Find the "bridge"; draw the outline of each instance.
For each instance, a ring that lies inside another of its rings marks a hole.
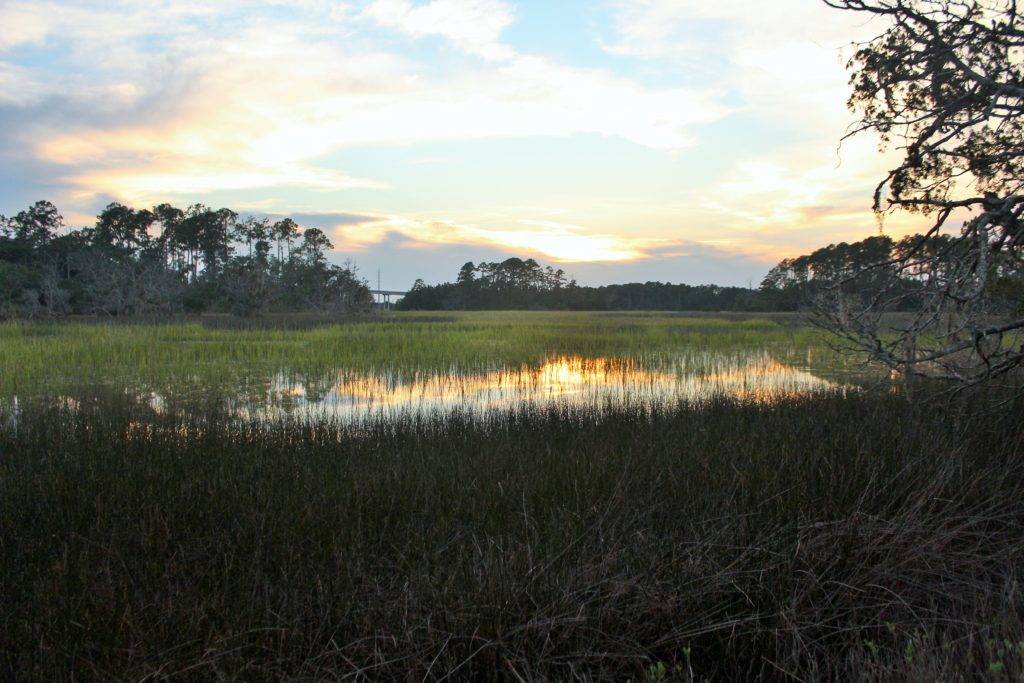
[[[392,304],[391,299],[392,296],[400,297],[405,296],[408,292],[404,291],[373,289],[370,291],[374,298],[375,305],[379,305],[384,308],[390,308]]]

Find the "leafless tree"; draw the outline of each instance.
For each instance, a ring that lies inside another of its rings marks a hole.
[[[852,91],[848,105],[861,117],[846,137],[874,130],[884,147],[899,151],[901,160],[876,187],[873,207],[880,217],[899,209],[929,216],[930,229],[919,237],[896,244],[891,257],[851,277],[883,278],[886,285],[858,296],[849,279],[826,289],[816,304],[818,319],[851,346],[903,373],[936,376],[969,386],[1005,376],[1024,361],[1024,300],[1021,215],[1024,210],[1024,80],[1024,30],[1015,0],[823,0],[827,5],[882,21],[885,29],[871,41],[857,45],[849,63]],[[890,311],[909,308],[914,312],[894,317]]]

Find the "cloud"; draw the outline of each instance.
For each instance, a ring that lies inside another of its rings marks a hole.
[[[877,25],[864,22],[864,17],[835,10],[822,3],[805,0],[775,0],[769,3],[758,0],[731,0],[727,2],[708,2],[704,0],[618,0],[614,2],[617,38],[605,47],[612,52],[647,57],[660,57],[668,55],[686,55],[709,49],[728,51],[739,42],[756,43],[767,46],[809,42],[830,49],[835,49],[872,34],[878,29]]]
[[[424,4],[414,5],[408,0],[373,0],[362,12],[362,17],[414,37],[441,36],[463,51],[492,60],[502,60],[513,56],[514,52],[511,48],[500,43],[501,32],[513,21],[513,12],[507,4],[498,0],[432,0]]]
[[[510,227],[490,228],[452,220],[421,219],[404,216],[377,217],[371,226],[366,220],[352,226],[336,225],[336,246],[340,251],[360,252],[386,239],[394,239],[397,234],[404,238],[404,248],[433,250],[442,245],[454,243],[479,246],[483,248],[509,250],[517,254],[538,257],[564,264],[586,262],[618,262],[646,258],[650,249],[663,244],[664,240],[650,239],[611,234],[596,234],[579,226],[545,220],[522,219]]]
[[[879,154],[877,138],[867,133],[838,145],[856,116],[845,107],[850,92],[845,62],[853,41],[867,40],[883,30],[884,26],[857,13],[845,12],[805,0],[707,2],[703,0],[621,0],[616,3],[616,38],[605,46],[609,52],[662,63],[715,64],[715,74],[741,114],[752,117],[768,130],[784,132],[782,138],[766,152],[735,151],[729,172],[688,194],[707,226],[716,226],[706,242],[734,249],[760,249],[765,254],[783,256],[814,248],[831,239],[863,239],[878,228],[870,208],[872,191],[895,161],[893,154]],[[888,220],[887,228],[897,234],[920,229],[924,223],[904,214]]]
[[[849,88],[845,65],[853,41],[868,39],[881,30],[879,22],[865,22],[862,14],[837,10],[815,0],[731,0],[727,2],[708,2],[704,0],[620,0],[616,4],[616,39],[605,47],[614,54],[653,59],[670,59],[684,64],[695,62],[698,69],[714,63],[715,76],[759,115],[794,121],[819,131],[845,128],[851,117],[845,106]]]
[[[870,137],[834,150],[852,115],[843,107],[848,87],[839,47],[878,28],[852,25],[852,17],[809,0],[707,2],[703,0],[616,0],[614,35],[600,59],[567,61],[528,53],[508,28],[532,6],[499,0],[373,0],[345,3],[328,0],[109,0],[0,0],[0,157],[8,171],[0,185],[35,188],[75,216],[113,199],[133,203],[215,201],[274,215],[296,210],[329,229],[339,249],[362,255],[396,243],[409,254],[442,254],[453,243],[461,249],[530,255],[558,263],[649,264],[714,255],[729,251],[742,264],[762,264],[818,246],[826,239],[863,237],[874,229],[869,194],[887,166]],[[485,189],[491,201],[450,189],[466,181],[466,146],[442,143],[529,137],[547,139],[572,136],[573,145],[517,156],[515,148],[471,162],[480,172],[475,186],[513,184],[504,191]],[[540,189],[509,174],[549,159],[566,174]],[[403,145],[422,145],[411,161],[388,164]],[[747,143],[750,126],[776,137]],[[427,196],[415,179],[425,179],[438,196]],[[721,147],[701,140],[713,128]],[[609,156],[590,154],[603,145]]]
[[[703,284],[715,284],[727,286],[758,286],[766,271],[774,265],[775,261],[710,245],[682,241],[653,250],[645,259],[618,263],[581,263],[568,265],[566,269],[580,284],[598,286],[602,284],[656,281],[696,285]]]
[[[335,228],[340,226],[361,225],[382,221],[383,217],[362,214],[339,212],[311,213],[300,213],[289,214],[300,226],[309,227],[314,227],[322,229]]]
[[[567,263],[525,250],[466,241],[456,238],[434,243],[419,243],[397,229],[381,232],[379,241],[369,243],[357,252],[337,252],[333,258],[338,262],[353,262],[358,266],[360,274],[376,284],[378,269],[384,289],[407,290],[418,277],[430,284],[453,281],[461,265],[467,262],[500,261],[513,256],[522,257],[532,256],[544,265],[561,268],[583,285],[655,281],[692,284],[714,284],[741,286],[757,285],[772,263],[712,246],[683,242],[659,247],[642,260],[587,263]]]
[[[44,15],[33,11],[26,3],[11,3],[0,6],[0,52],[25,44],[40,44],[48,34],[49,28],[49,23]]]
[[[543,219],[522,219],[514,227],[494,229],[452,220],[420,219],[398,216],[379,216],[375,222],[338,226],[330,233],[336,249],[336,259],[351,259],[373,271],[380,267],[386,274],[386,287],[407,288],[417,276],[431,283],[450,281],[461,264],[467,261],[500,260],[513,256],[529,257],[565,270],[585,285],[655,280],[699,284],[714,283],[743,286],[760,281],[766,271],[783,257],[746,244],[717,244],[682,238],[658,238],[594,233],[580,226]]]
[[[294,4],[282,3],[284,17],[271,14],[277,4],[234,0],[212,6],[195,2],[157,3],[123,0],[110,6],[93,3],[16,3],[4,7],[17,21],[5,29],[5,46],[59,42],[70,56],[53,68],[0,61],[0,83],[32,96],[0,96],[0,120],[16,122],[18,131],[0,134],[2,148],[25,150],[47,164],[75,201],[106,195],[141,204],[215,191],[286,187],[325,191],[390,187],[387,178],[357,177],[322,163],[325,156],[348,147],[511,136],[558,136],[587,133],[619,137],[656,150],[679,150],[693,144],[691,126],[717,119],[729,112],[714,88],[650,87],[603,70],[574,67],[498,47],[501,31],[512,18],[506,4],[490,0],[437,0],[424,4],[377,0],[358,13],[319,2],[303,3],[310,8],[298,13]],[[380,50],[362,39],[345,40],[368,17],[411,35],[439,35],[482,59],[449,73],[437,73],[434,65]]]
[[[785,153],[739,158],[728,176],[703,189],[702,199],[694,197],[698,207],[708,218],[708,223],[722,226],[716,233],[716,245],[750,253],[755,250],[776,260],[808,251],[831,242],[859,240],[876,233],[881,228],[896,236],[921,231],[929,221],[916,214],[899,213],[886,217],[882,226],[871,209],[873,189],[894,159],[894,154],[879,154],[875,138],[864,136],[847,141],[838,154],[825,141],[791,146]]]

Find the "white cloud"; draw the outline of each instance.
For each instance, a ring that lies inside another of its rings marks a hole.
[[[767,126],[787,131],[789,136],[768,152],[735,155],[732,168],[724,178],[690,192],[691,202],[708,228],[705,242],[747,249],[758,247],[777,253],[778,245],[791,252],[820,246],[824,240],[860,238],[878,227],[869,207],[875,184],[884,176],[894,157],[877,153],[877,139],[868,134],[838,145],[856,115],[846,108],[849,88],[845,62],[852,41],[869,39],[885,27],[879,22],[866,21],[863,14],[835,10],[816,0],[730,0],[724,3],[701,0],[622,0],[617,3],[617,39],[605,47],[612,53],[648,59],[658,64],[720,63],[715,75],[723,88],[738,100],[737,109]],[[896,233],[920,228],[920,222],[903,215],[887,222]]]
[[[118,24],[124,35],[91,45],[99,25],[111,19],[101,11],[84,19],[51,27],[71,49],[82,52],[77,74],[67,74],[58,95],[69,115],[53,120],[43,111],[29,140],[44,160],[62,166],[80,196],[102,194],[139,202],[216,189],[246,189],[281,184],[319,189],[384,186],[388,179],[360,179],[318,164],[321,157],[347,146],[393,144],[506,136],[545,136],[587,133],[620,137],[651,148],[676,151],[692,144],[690,126],[719,118],[727,112],[715,90],[648,87],[601,70],[570,67],[548,59],[507,52],[501,61],[482,60],[458,73],[438,76],[430,66],[337,38],[347,25],[326,30],[317,18],[337,15],[338,8],[322,5],[306,23],[278,24],[248,19],[224,32],[194,30],[197,17],[209,22],[211,11],[196,4],[168,5],[154,12],[123,0],[137,10]],[[423,6],[396,5],[405,26],[435,27],[454,42],[490,56],[507,18],[499,2],[436,0]],[[469,29],[471,17],[497,15],[481,29]],[[0,70],[0,80],[29,79],[33,74]],[[167,24],[159,30],[154,23],[162,13]],[[158,52],[148,46],[156,39],[163,45]],[[370,7],[381,13],[386,6],[377,1]]]
[[[808,251],[830,242],[860,240],[879,230],[878,218],[870,210],[872,191],[891,156],[879,155],[873,138],[853,139],[844,146],[842,163],[826,149],[807,145],[791,150],[791,154],[766,155],[739,160],[728,177],[706,188],[701,199],[695,197],[695,209],[719,229],[705,242],[752,253],[757,250],[778,258]],[[891,234],[900,235],[921,230],[927,220],[915,215],[899,214],[886,218],[883,228]]]
[[[495,60],[507,59],[514,54],[512,49],[500,43],[501,32],[513,21],[512,9],[502,0],[431,0],[424,4],[413,5],[409,0],[373,0],[363,11],[362,16],[386,27],[398,30],[413,37],[440,36],[466,52]]]
[[[853,41],[867,39],[882,29],[878,23],[866,22],[863,15],[833,9],[818,0],[730,0],[726,3],[703,0],[619,0],[616,26],[618,37],[607,49],[614,53],[656,59],[680,60],[684,64],[691,60],[719,59],[724,65],[715,74],[727,88],[742,96],[750,110],[761,115],[799,121],[819,129],[841,129],[852,118],[845,108],[848,90],[845,60]]]
[[[836,169],[835,146],[851,116],[844,108],[848,85],[838,48],[869,28],[850,26],[851,17],[812,0],[755,1],[637,0],[619,2],[618,37],[607,49],[616,54],[650,59],[635,77],[518,52],[502,38],[514,18],[510,3],[495,0],[374,0],[362,5],[330,1],[68,0],[0,0],[0,111],[18,109],[17,146],[29,145],[80,198],[110,196],[137,203],[194,198],[216,190],[251,190],[252,203],[265,206],[265,187],[326,191],[389,186],[387,168],[374,178],[354,177],[325,163],[324,157],[345,148],[513,136],[563,136],[585,133],[624,139],[650,149],[673,152],[693,148],[695,125],[718,121],[740,109],[753,121],[788,125],[796,133],[771,151],[756,154],[732,149],[734,165],[727,178],[673,184],[670,176],[656,192],[628,199],[615,194],[567,199],[572,212],[554,217],[522,206],[550,200],[539,196],[507,197],[520,205],[499,220],[481,219],[481,210],[434,206],[441,220],[393,217],[389,225],[414,243],[440,245],[447,239],[572,261],[575,254],[604,262],[643,257],[670,235],[747,252],[759,248],[801,250],[821,243],[822,236],[808,231],[809,221],[826,230],[854,232],[871,225],[870,190],[883,165],[869,140],[843,149],[843,164]],[[456,60],[417,61],[422,45],[411,51],[364,30],[380,25],[406,38],[438,37],[467,56]],[[64,63],[53,72],[34,62],[20,67],[8,58],[26,45],[52,47]],[[686,87],[658,85],[652,73],[687,71]],[[409,197],[417,188],[397,188],[391,197]],[[703,161],[676,154],[679,167]],[[15,134],[0,132],[0,144],[12,145]],[[345,243],[359,245],[354,227]],[[384,221],[365,234],[380,235]]]
[[[375,217],[372,222],[336,226],[332,234],[336,247],[348,252],[360,252],[400,234],[404,248],[421,249],[432,249],[449,244],[475,245],[484,250],[497,249],[565,264],[588,262],[600,262],[611,263],[650,258],[652,249],[665,245],[668,241],[609,234],[595,234],[581,226],[544,220],[522,219],[515,225],[503,228],[483,227],[474,223],[456,220],[393,215]]]
[[[0,53],[20,45],[42,43],[49,31],[49,23],[44,15],[32,10],[31,6],[26,3],[11,3],[0,6]]]
[[[727,49],[738,41],[774,45],[792,42],[811,42],[827,48],[838,48],[872,34],[878,27],[865,23],[863,16],[832,9],[818,0],[729,0],[725,2],[709,2],[705,0],[618,0],[616,4],[618,40],[608,46],[609,50],[639,56],[656,57],[702,50],[721,45]]]

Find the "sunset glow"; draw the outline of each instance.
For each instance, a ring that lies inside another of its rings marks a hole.
[[[236,0],[220,3],[69,0],[64,2],[15,0],[0,4],[0,151],[3,161],[0,213],[10,214],[39,198],[56,202],[71,225],[83,225],[110,200],[140,205],[206,203],[261,215],[302,214],[331,235],[335,261],[353,260],[364,272],[381,269],[389,287],[407,287],[417,275],[430,282],[447,279],[464,260],[526,255],[568,269],[585,282],[613,282],[646,277],[677,282],[737,284],[758,280],[775,261],[831,242],[864,238],[877,229],[869,196],[888,163],[868,136],[836,147],[850,122],[843,48],[875,30],[814,0],[713,3],[696,0],[620,0],[548,3],[531,0],[311,0],[295,3]],[[898,217],[887,228],[901,234],[919,225]]]

